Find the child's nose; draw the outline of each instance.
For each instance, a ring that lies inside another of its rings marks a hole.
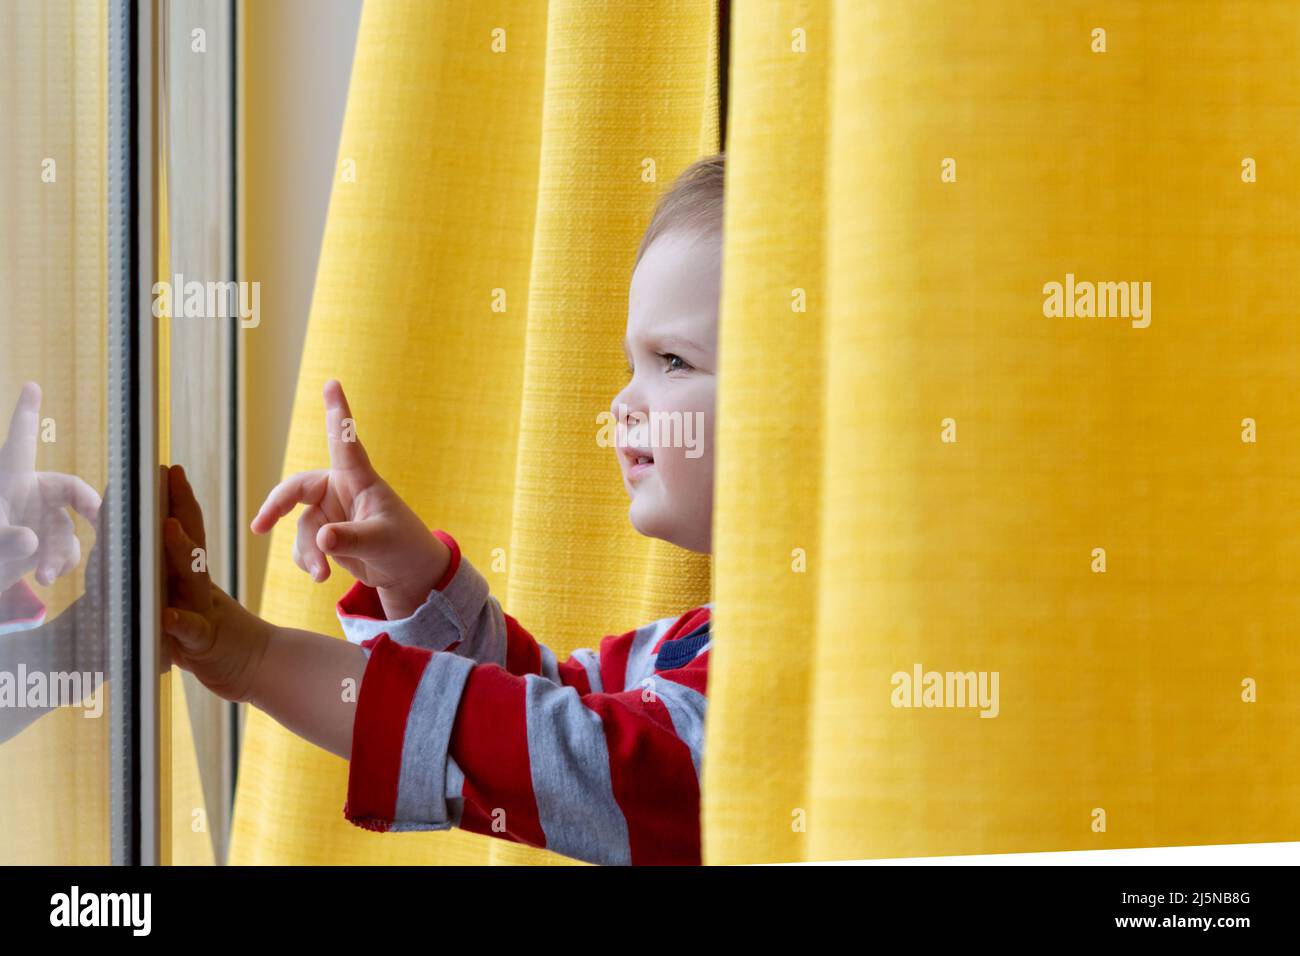
[[[634,403],[635,395],[630,384],[614,396],[611,406],[611,413],[615,422],[623,425],[630,415],[638,409]]]

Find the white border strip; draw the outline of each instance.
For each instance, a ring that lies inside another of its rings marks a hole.
[[[1289,866],[1300,865],[1300,842],[1238,844],[1005,854],[814,862],[771,865],[823,866],[1154,866],[1203,866],[1252,865]]]

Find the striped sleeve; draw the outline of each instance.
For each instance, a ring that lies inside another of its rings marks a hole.
[[[386,620],[377,590],[357,582],[338,602],[337,611],[346,639],[362,646],[384,633],[396,644],[450,652],[478,663],[494,663],[515,674],[537,674],[555,682],[577,687],[584,692],[604,690],[599,664],[601,654],[590,648],[577,649],[561,664],[552,649],[536,641],[513,617],[504,613],[481,574],[462,556],[458,543],[444,531],[434,532],[452,551],[449,567],[423,604],[409,618]],[[605,640],[629,644],[633,639],[632,632]]]
[[[458,826],[601,864],[699,864],[700,856],[698,759],[703,737],[703,706],[680,723],[688,736],[681,736],[672,709],[704,697],[676,679],[628,691],[584,694],[535,674],[516,675],[495,664],[478,664],[454,654],[401,645],[382,635],[370,642],[354,727],[345,816],[356,825],[383,831],[436,830]],[[703,661],[695,668],[702,679]]]
[[[368,654],[355,718],[345,817],[358,826],[383,831],[463,829],[550,850],[597,864],[696,864],[700,863],[699,780],[703,735],[706,652],[670,672],[654,673],[650,654],[670,620],[602,640],[599,653],[579,651],[561,662],[497,607],[465,561],[436,603],[456,633],[409,629],[401,642],[384,631],[358,641]],[[478,603],[460,600],[465,593],[479,593]]]

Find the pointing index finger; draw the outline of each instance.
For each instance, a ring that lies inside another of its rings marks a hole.
[[[324,393],[327,430],[331,468],[335,470],[361,470],[370,468],[369,459],[357,435],[355,422],[341,385],[337,380],[331,380],[325,384]]]
[[[0,450],[0,464],[8,471],[35,471],[36,450],[41,394],[39,386],[32,381],[23,386],[12,415],[6,440]]]

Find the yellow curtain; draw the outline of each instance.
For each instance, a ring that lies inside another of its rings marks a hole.
[[[717,32],[714,0],[497,2],[480,3],[368,2],[364,11],[285,464],[286,473],[322,465],[326,456],[320,389],[333,376],[347,386],[361,437],[378,467],[431,525],[451,530],[509,612],[561,653],[709,599],[709,562],[642,538],[629,525],[615,461],[596,441],[597,419],[622,383],[627,288],[636,246],[657,195],[693,159],[718,150]],[[250,709],[240,770],[231,863],[562,863],[562,857],[462,831],[404,834],[371,834],[343,820],[347,765]],[[291,564],[291,520],[275,531],[261,612],[272,621],[339,634],[333,606],[348,584],[343,572],[316,587]]]
[[[1290,3],[1068,2],[779,2],[735,5],[722,342],[716,565],[717,618],[704,783],[705,860],[715,863],[1080,849],[1287,840],[1300,829],[1300,653],[1294,640],[1300,520],[1295,491],[1300,431],[1294,396],[1298,351],[1292,283],[1298,267],[1300,10]],[[998,672],[1000,711],[893,706],[894,674],[923,671]],[[1045,284],[1150,281],[1147,317],[1047,316]]]

